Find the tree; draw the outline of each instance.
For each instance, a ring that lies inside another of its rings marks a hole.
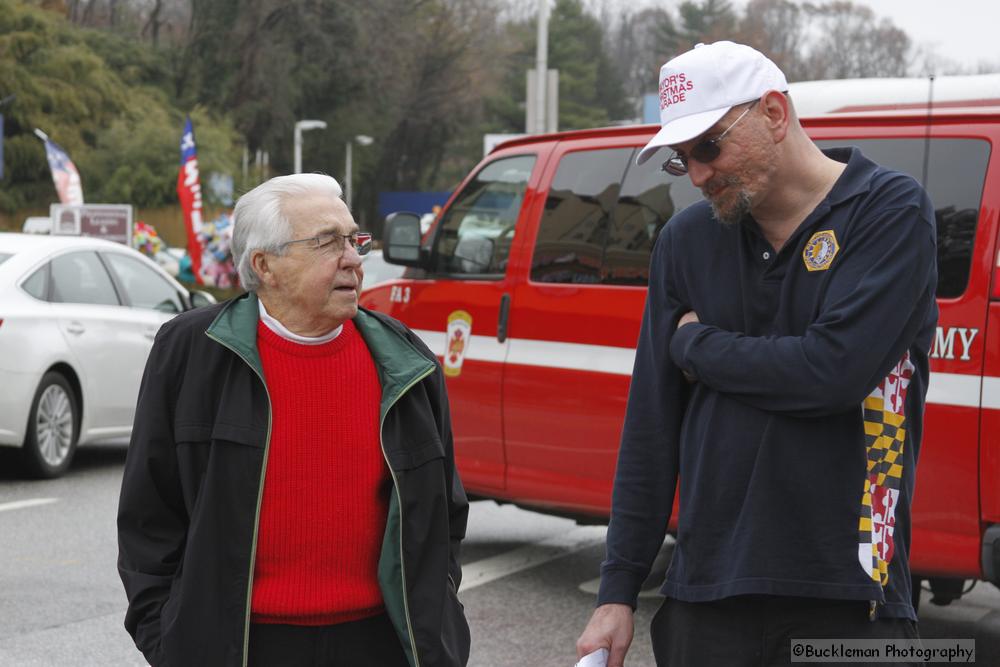
[[[633,109],[638,116],[641,96],[656,90],[658,83],[658,64],[662,64],[679,53],[682,39],[672,15],[666,9],[650,7],[631,14],[624,10],[619,17],[616,28],[610,31],[606,46],[612,64],[614,75],[621,83],[627,99],[631,102]]]
[[[876,20],[875,14],[870,8],[847,1],[838,0],[822,5],[805,5],[805,10],[809,15],[813,30],[816,35],[805,58],[805,76],[810,79],[835,79],[840,78],[905,76],[910,66],[911,39],[888,19]]]
[[[593,16],[586,13],[581,0],[557,0],[549,18],[548,53],[548,67],[559,70],[559,130],[574,129],[605,125],[611,121],[632,118],[634,110],[617,73],[624,67],[614,62],[605,51],[605,26]],[[525,79],[527,70],[534,67],[537,38],[536,19],[533,15],[530,19],[509,23],[502,39],[516,46],[508,54],[504,67],[506,71],[503,90],[490,102],[496,122],[490,131],[524,132]]]
[[[169,81],[169,69],[162,54],[145,48],[127,37],[75,27],[57,14],[22,3],[0,3],[0,80],[5,83],[3,94],[16,94],[16,102],[5,109],[5,175],[0,192],[0,209],[11,211],[28,206],[43,207],[55,197],[42,143],[32,134],[35,127],[41,128],[68,151],[81,173],[85,197],[90,201],[115,201],[145,205],[160,205],[177,201],[173,188],[179,163],[178,145],[184,114],[171,105],[165,88]],[[213,139],[202,146],[202,158],[220,170],[232,172],[236,164],[232,130],[224,119],[203,113],[204,134]]]
[[[722,39],[731,39],[733,35],[737,21],[737,16],[728,0],[704,0],[697,2],[690,0],[685,0],[679,7],[681,22],[680,36],[685,46],[689,48],[700,42],[713,42]]]
[[[806,69],[802,58],[807,16],[800,6],[789,0],[750,0],[746,6],[744,15],[740,23],[739,40],[757,49],[769,57],[785,74],[790,81],[803,79],[806,75]]]

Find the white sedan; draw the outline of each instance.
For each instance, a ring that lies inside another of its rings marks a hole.
[[[22,459],[27,472],[36,477],[57,477],[68,469],[77,445],[130,435],[139,385],[148,353],[159,327],[177,313],[215,301],[208,294],[191,293],[143,255],[123,245],[93,238],[0,233],[0,446],[22,447]]]

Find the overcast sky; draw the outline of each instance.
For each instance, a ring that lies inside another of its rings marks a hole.
[[[1000,71],[1000,47],[997,35],[1000,24],[1000,0],[851,0],[857,4],[870,6],[879,17],[885,17],[904,30],[918,47],[932,47],[935,53],[966,68],[975,68],[982,60],[994,66],[994,71]],[[586,0],[591,6],[607,3],[612,5],[647,6],[654,5],[676,7],[682,0]],[[744,6],[747,0],[731,0],[735,6]],[[812,0],[819,5],[829,0]],[[528,5],[533,4],[532,0],[521,0]],[[794,0],[801,5],[803,0]]]
[[[1000,49],[997,38],[997,32],[1000,25],[1000,3],[995,0],[855,0],[855,4],[867,4],[880,16],[888,18],[905,31],[917,45],[932,46],[937,53],[962,65],[972,67],[983,61],[1000,66]]]

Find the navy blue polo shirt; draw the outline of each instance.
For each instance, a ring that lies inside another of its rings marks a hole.
[[[699,202],[676,215],[663,229],[653,250],[648,296],[638,343],[619,455],[599,600],[633,605],[664,537],[678,481],[680,495],[677,542],[662,593],[692,603],[751,593],[874,601],[879,616],[916,619],[911,603],[908,563],[910,512],[929,372],[928,355],[937,319],[934,210],[924,191],[911,177],[877,166],[855,149],[833,149],[826,155],[848,164],[830,192],[777,253],[751,217],[730,226],[716,221],[707,202]],[[701,321],[675,329],[681,316],[693,309]],[[697,378],[688,383],[682,370]]]

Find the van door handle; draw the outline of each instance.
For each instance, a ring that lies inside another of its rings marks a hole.
[[[66,330],[67,332],[74,335],[82,335],[85,331],[85,327],[81,323],[73,321],[66,325]]]
[[[504,294],[501,299],[499,310],[497,334],[498,342],[502,343],[506,341],[507,337],[510,296],[509,294]]]

